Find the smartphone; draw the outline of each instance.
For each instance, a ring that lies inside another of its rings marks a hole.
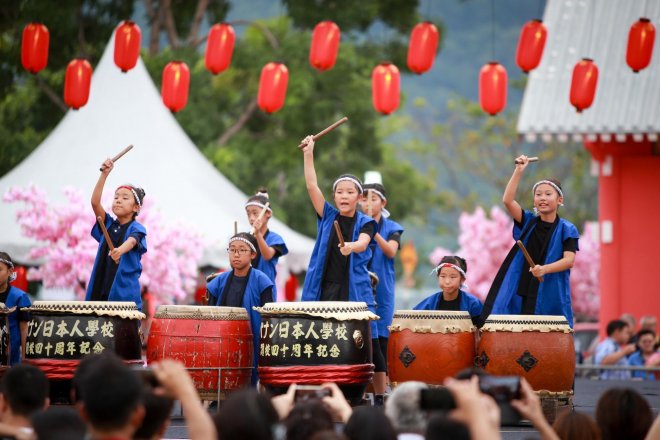
[[[420,409],[427,410],[443,410],[448,411],[456,408],[456,404],[452,394],[447,388],[427,388],[420,390]]]
[[[519,376],[496,376],[487,375],[480,377],[480,388],[482,392],[491,396],[495,399],[496,402],[509,402],[514,399],[520,399],[521,395],[520,378]]]
[[[326,396],[331,396],[331,390],[318,385],[297,385],[296,387],[295,400],[320,399]]]
[[[150,386],[151,388],[155,388],[159,386],[159,382],[152,368],[148,367],[134,367],[132,368],[142,380],[145,386]]]

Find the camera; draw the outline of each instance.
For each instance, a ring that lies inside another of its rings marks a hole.
[[[426,388],[420,390],[420,409],[427,410],[435,410],[448,411],[456,408],[455,400],[451,392],[446,388]]]
[[[326,396],[331,396],[331,390],[323,387],[319,385],[296,385],[295,401],[313,399],[321,399]]]
[[[152,388],[156,388],[160,385],[158,380],[152,368],[139,366],[140,367],[132,367],[133,371],[135,371],[138,376],[142,381],[145,387]]]

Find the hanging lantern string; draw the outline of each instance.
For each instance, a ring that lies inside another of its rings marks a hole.
[[[593,24],[596,20],[595,21],[596,15],[595,11],[596,9],[596,5],[593,1],[593,7],[591,7],[592,3],[591,1],[586,3],[585,14],[586,18],[589,22],[589,26],[587,35],[586,54],[589,59],[594,59],[594,55],[592,52],[592,39],[594,28]],[[594,19],[592,20],[588,20],[590,15],[589,12],[590,9],[592,9],[593,14],[592,15]]]
[[[495,19],[494,14],[495,16],[495,11],[494,0],[491,0],[491,60],[495,60]]]
[[[543,0],[538,0],[538,19],[541,20],[543,19]]]

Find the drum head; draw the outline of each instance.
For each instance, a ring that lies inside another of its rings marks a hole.
[[[414,310],[398,310],[394,313],[392,324],[388,329],[395,332],[407,329],[417,333],[448,333],[473,332],[477,330],[473,324],[469,313],[465,311]]]
[[[565,317],[560,315],[489,315],[481,329],[482,332],[491,331],[499,331],[520,332],[527,331],[550,332],[557,332],[572,333],[573,331]]]
[[[330,301],[324,302],[278,302],[266,303],[263,307],[255,308],[259,313],[266,316],[271,315],[305,315],[315,317],[319,317],[327,319],[332,318],[339,320],[376,320],[380,318],[370,311],[366,303],[362,302],[336,302]]]
[[[238,307],[201,306],[190,305],[161,305],[157,307],[154,318],[167,319],[185,319],[208,320],[226,321],[247,320],[249,319],[246,309]]]
[[[79,314],[83,315],[90,314],[101,316],[116,316],[128,319],[145,319],[146,315],[139,311],[134,302],[88,301],[36,301],[27,310],[32,313],[41,314],[56,313]]]

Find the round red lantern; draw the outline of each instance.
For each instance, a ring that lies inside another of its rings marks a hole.
[[[65,75],[64,90],[64,101],[67,106],[76,110],[85,105],[88,101],[90,89],[92,73],[92,68],[89,62],[84,59],[74,59],[68,64]]]
[[[141,31],[138,25],[132,21],[126,20],[116,29],[115,34],[114,57],[114,62],[124,73],[135,67],[140,53],[141,35]]]
[[[210,30],[208,35],[205,56],[205,64],[207,69],[215,75],[227,69],[230,65],[233,53],[235,41],[235,32],[231,25],[222,23],[213,25]]]
[[[495,61],[491,61],[482,67],[479,77],[479,100],[482,110],[492,116],[502,111],[506,105],[507,99],[507,88],[508,82],[506,69],[502,65]]]
[[[398,108],[400,100],[400,74],[398,69],[394,64],[388,63],[381,63],[372,70],[372,99],[374,107],[378,112],[387,115],[392,113]]]
[[[331,69],[334,65],[336,61],[339,45],[341,32],[339,27],[333,21],[324,21],[317,24],[314,29],[310,49],[309,60],[311,65],[315,68],[320,71]]]
[[[49,31],[45,25],[38,23],[29,23],[24,27],[22,39],[21,58],[22,66],[30,73],[35,74],[46,67],[48,59],[49,41]]]
[[[26,292],[28,288],[27,269],[23,266],[18,265],[14,267],[14,272],[16,276],[15,280],[11,282],[11,285],[20,289]]]
[[[421,74],[431,69],[437,52],[439,41],[439,32],[436,26],[430,22],[424,22],[416,25],[413,29],[410,37],[407,56],[407,64],[409,69],[416,74]]]
[[[258,95],[258,105],[261,110],[269,114],[278,111],[284,105],[289,76],[287,67],[284,64],[276,62],[270,62],[264,66],[261,72]]]
[[[588,58],[584,58],[574,66],[572,77],[570,92],[570,104],[575,107],[577,112],[581,113],[584,109],[588,108],[592,105],[596,91],[598,79],[598,68],[594,62]]]
[[[536,19],[526,23],[523,27],[520,34],[516,52],[516,63],[525,74],[537,67],[541,60],[547,37],[547,30],[540,19]]]
[[[161,93],[163,102],[167,108],[174,113],[183,109],[187,105],[190,79],[190,73],[188,67],[185,62],[179,61],[172,61],[166,65],[163,71]]]
[[[655,36],[655,27],[648,18],[641,18],[631,26],[628,39],[626,55],[626,61],[630,68],[636,73],[645,68],[650,64],[653,51]]]

